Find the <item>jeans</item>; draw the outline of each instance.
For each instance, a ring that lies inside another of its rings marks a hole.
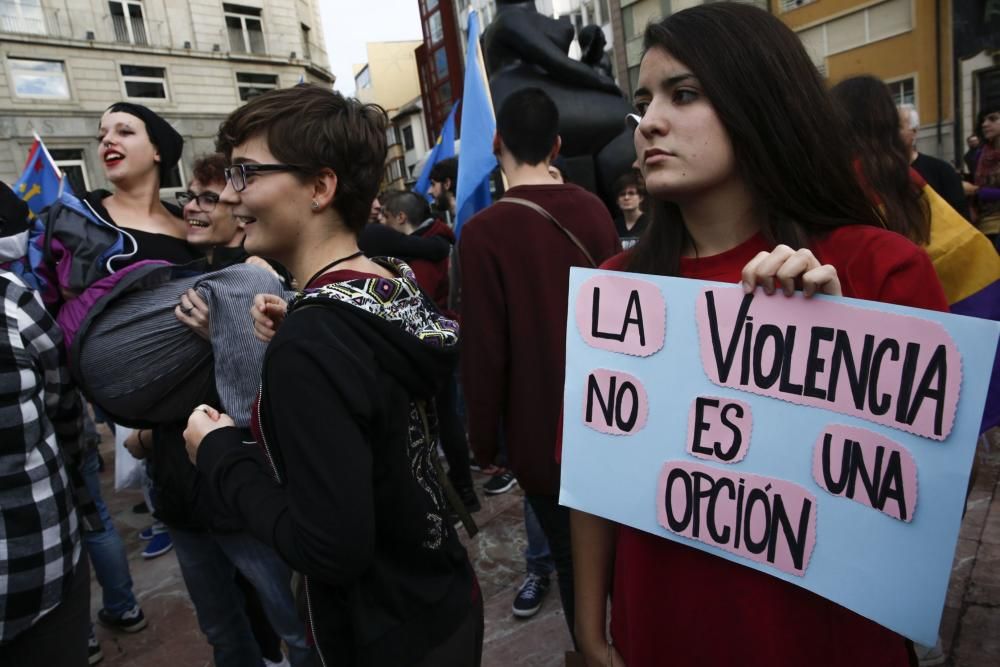
[[[124,543],[117,532],[101,495],[98,473],[98,453],[96,448],[90,446],[83,455],[82,471],[87,488],[96,506],[105,529],[100,532],[83,532],[83,541],[90,557],[90,562],[103,593],[103,608],[113,616],[119,616],[137,606]]]
[[[569,509],[558,504],[558,495],[527,495],[526,498],[531,505],[548,542],[557,573],[562,606],[571,637],[575,644],[574,621],[575,623],[572,555],[570,535]]]
[[[157,509],[155,500],[156,496],[153,480],[152,464],[148,459],[144,465],[144,472],[142,482],[142,486],[143,496],[153,521],[151,527],[153,536],[168,531],[167,526],[153,515]]]
[[[527,573],[549,578],[555,568],[548,542],[536,515],[526,496],[524,502],[524,519],[527,538],[527,545],[524,552]]]
[[[290,663],[295,667],[312,665],[313,650],[307,644],[305,628],[297,613],[291,587],[291,572],[274,550],[245,533],[231,534],[194,533],[171,528],[177,558],[198,618],[199,626],[213,648],[215,665],[219,667],[243,667],[262,664],[260,648],[254,638],[245,609],[245,601],[236,584],[234,577],[236,568],[252,583],[271,624],[288,646]]]

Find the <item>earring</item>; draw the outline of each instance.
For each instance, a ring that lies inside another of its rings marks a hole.
[[[312,199],[311,206],[312,210],[316,210],[319,208],[319,204],[317,201],[313,200]]]

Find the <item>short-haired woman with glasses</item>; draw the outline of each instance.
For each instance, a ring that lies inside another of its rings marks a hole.
[[[252,427],[261,450],[245,447],[229,416],[205,404],[192,412],[185,435],[189,454],[228,510],[242,518],[251,534],[272,547],[304,578],[307,617],[322,665],[472,667],[479,664],[482,641],[482,599],[470,564],[448,515],[444,476],[437,459],[438,422],[433,397],[453,371],[457,358],[458,330],[420,290],[409,267],[398,259],[363,257],[356,240],[367,219],[384,169],[386,113],[318,86],[299,86],[265,92],[234,112],[220,127],[219,146],[230,157],[229,184],[221,197],[246,224],[246,250],[275,259],[288,268],[304,290],[288,306],[274,299],[259,299],[258,313],[270,315],[261,328],[273,335],[266,354]]]

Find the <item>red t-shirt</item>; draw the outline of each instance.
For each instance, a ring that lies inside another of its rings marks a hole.
[[[679,543],[621,525],[618,532],[612,600],[612,636],[628,667],[647,667],[656,665],[770,667],[842,667],[855,666],[902,667],[908,665],[908,653],[902,636],[798,586]],[[943,311],[947,311],[947,302],[926,252],[899,235],[874,227],[852,226],[835,230],[827,238],[815,242],[812,249],[821,262],[835,265],[846,296]],[[681,272],[684,277],[738,283],[744,265],[760,251],[771,249],[759,235],[732,250],[706,258],[682,259]],[[623,270],[628,258],[623,253],[606,262],[602,268]]]

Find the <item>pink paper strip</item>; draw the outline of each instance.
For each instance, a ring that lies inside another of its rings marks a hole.
[[[706,396],[698,396],[692,403],[689,412],[687,443],[687,452],[697,458],[732,464],[741,461],[746,455],[749,447],[752,428],[752,412],[749,404],[736,399]]]
[[[897,443],[877,433],[861,428],[833,424],[826,427],[814,446],[813,477],[819,486],[833,495],[848,498],[862,505],[874,508],[896,519],[908,522],[912,521],[917,500],[918,488],[916,465],[910,452]]]
[[[792,402],[847,414],[937,440],[946,440],[953,426],[961,382],[961,356],[948,332],[938,322],[889,312],[856,307],[833,301],[757,293],[745,297],[741,288],[710,287],[700,293],[696,307],[702,363],[710,380],[717,384]]]
[[[635,356],[649,356],[660,350],[664,343],[666,319],[666,308],[664,298],[658,287],[651,282],[612,274],[603,274],[587,280],[578,292],[575,310],[577,326],[585,342],[592,347]]]
[[[736,471],[719,469],[695,462],[670,461],[665,463],[658,480],[657,515],[659,524],[671,532],[798,576],[805,575],[816,540],[816,498],[803,487],[790,482]]]
[[[649,409],[647,392],[639,379],[627,373],[615,370],[597,369],[588,374],[584,391],[583,410],[583,421],[589,427],[599,432],[614,435],[631,435],[643,429],[646,423]]]

